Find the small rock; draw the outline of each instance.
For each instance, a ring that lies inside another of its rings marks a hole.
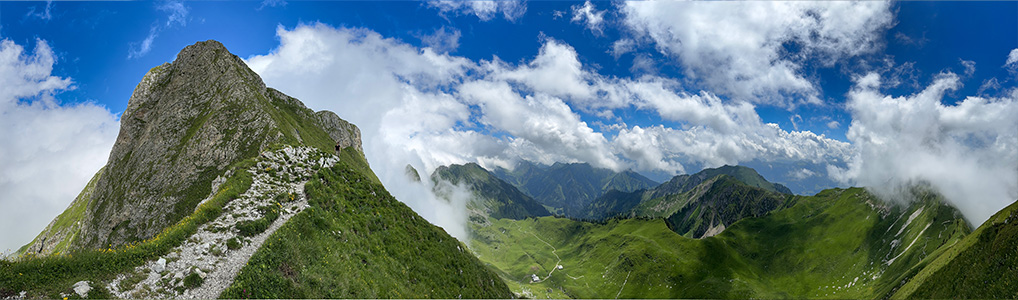
[[[88,293],[91,289],[91,288],[88,281],[79,281],[73,285],[73,289],[78,296],[83,298],[87,298]]]
[[[202,279],[206,278],[206,273],[199,268],[195,268],[195,273],[199,275]]]
[[[166,266],[166,259],[164,258],[159,258],[156,262],[154,266],[152,268],[153,272],[160,273],[164,271]]]

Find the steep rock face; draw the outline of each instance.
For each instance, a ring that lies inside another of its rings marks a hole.
[[[97,183],[82,225],[82,236],[75,242],[78,247],[101,248],[149,238],[192,212],[197,204],[212,191],[211,182],[232,163],[256,155],[270,145],[278,143],[304,144],[332,152],[338,145],[359,147],[360,134],[356,127],[340,119],[332,112],[313,112],[295,99],[265,86],[258,75],[248,68],[244,62],[216,41],[205,41],[189,46],[182,50],[174,61],[151,69],[137,86],[121,119],[121,129],[108,161],[104,174]]]
[[[363,154],[360,129],[352,124],[342,119],[333,112],[323,110],[315,113],[318,122],[330,137],[336,141],[336,150],[338,151],[347,147],[353,147]]]

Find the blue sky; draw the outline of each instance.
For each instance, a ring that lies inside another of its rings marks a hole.
[[[116,136],[119,117],[139,80],[153,66],[172,61],[180,48],[213,38],[243,59],[270,85],[304,101],[311,108],[332,110],[362,127],[368,159],[389,187],[399,185],[403,166],[409,163],[427,172],[441,164],[475,161],[489,167],[510,166],[517,160],[583,162],[615,169],[634,169],[659,180],[724,164],[745,164],[803,194],[831,186],[869,185],[890,195],[903,184],[928,181],[957,202],[972,220],[982,219],[1018,196],[1018,153],[1015,78],[1018,67],[1018,2],[724,2],[716,3],[533,1],[462,2],[364,1],[58,2],[0,2],[0,40],[4,40],[6,90],[0,87],[7,144],[1,150],[0,198],[28,200],[1,200],[5,211],[38,210],[41,216],[30,225],[35,233],[70,201],[104,161]],[[418,210],[427,204],[413,200],[412,191],[394,190],[394,195]],[[0,236],[5,245],[23,243],[24,237]],[[43,194],[36,191],[55,182],[66,183]],[[55,176],[71,164],[75,170]],[[51,125],[28,130],[27,124]],[[363,87],[348,83],[366,79]]]
[[[513,21],[498,16],[485,21],[471,14],[445,13],[422,2],[402,1],[371,2],[361,1],[294,1],[273,6],[254,1],[182,2],[187,11],[180,22],[170,24],[173,11],[163,8],[168,2],[51,2],[47,18],[35,14],[46,14],[47,3],[26,1],[0,3],[0,36],[29,47],[42,38],[53,48],[59,59],[53,75],[74,78],[76,89],[62,93],[60,99],[65,102],[97,101],[116,113],[122,112],[139,78],[153,66],[172,60],[180,49],[199,40],[218,39],[240,57],[263,54],[278,46],[275,27],[292,28],[300,24],[320,22],[339,27],[362,27],[416,46],[425,46],[419,37],[442,27],[458,29],[462,35],[453,54],[476,60],[489,59],[494,55],[509,63],[534,58],[541,45],[541,36],[553,37],[574,47],[585,65],[597,65],[599,73],[612,76],[632,76],[633,54],[614,59],[608,51],[612,44],[626,34],[618,25],[618,12],[607,11],[604,34],[596,34],[571,20],[570,7],[581,3],[566,1],[537,1],[526,3],[526,13]],[[886,49],[880,53],[894,57],[896,64],[914,63],[915,80],[920,84],[929,82],[936,73],[946,70],[962,73],[965,69],[960,60],[975,61],[977,70],[961,89],[944,101],[951,102],[976,93],[983,79],[1008,77],[1003,58],[1018,44],[1018,2],[894,2],[896,24],[884,33]],[[832,129],[810,117],[828,114],[843,123],[849,119],[842,110],[823,107],[802,107],[792,110],[779,107],[759,107],[759,111],[766,122],[778,123],[783,128],[792,128],[791,115],[804,115],[803,128],[844,141],[846,126]],[[851,82],[843,66],[808,68],[807,72],[816,77],[828,102],[843,102]],[[662,74],[681,79],[680,68],[646,45],[642,50],[659,61]],[[131,49],[145,40],[154,27],[159,28],[150,51],[135,58],[128,58]],[[653,117],[634,113],[634,124],[657,124]],[[902,85],[892,91],[902,94],[914,93],[921,86]],[[599,9],[612,9],[612,2],[592,2]],[[556,11],[566,13],[560,17],[555,16]]]

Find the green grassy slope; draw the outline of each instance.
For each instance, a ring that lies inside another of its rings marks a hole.
[[[549,217],[516,221],[499,219],[487,227],[475,226],[472,248],[483,261],[498,269],[515,293],[529,293],[535,297],[624,298],[682,297],[687,298],[869,298],[881,295],[900,284],[901,280],[917,271],[917,265],[941,247],[955,242],[968,233],[969,228],[956,210],[929,196],[907,208],[882,207],[864,189],[828,190],[814,196],[795,196],[788,207],[759,218],[749,218],[736,222],[719,235],[698,240],[683,237],[671,231],[662,219],[645,219],[611,220],[598,224]],[[531,284],[532,274],[537,274],[542,281]]]
[[[894,294],[892,298],[1018,298],[1018,201],[998,212],[968,236],[948,249],[943,254],[931,262],[906,284]]]
[[[274,234],[241,271],[232,286],[223,293],[224,298],[504,298],[511,296],[505,284],[466,250],[464,246],[441,229],[427,222],[408,207],[395,199],[379,184],[370,179],[355,166],[342,161],[333,168],[320,171],[306,186],[310,208],[295,216]]]
[[[610,192],[596,199],[586,208],[587,214],[583,219],[596,220],[617,216],[646,217],[659,217],[666,218],[670,228],[682,235],[698,238],[713,235],[742,218],[762,216],[773,210],[783,207],[787,199],[793,196],[749,185],[727,174],[721,174],[700,182],[701,183],[680,193],[663,195],[651,198],[661,190],[657,189],[627,193],[621,192]]]
[[[469,163],[464,165],[454,165],[438,167],[432,174],[432,180],[437,182],[439,178],[448,181],[453,184],[466,184],[476,195],[468,206],[474,210],[479,210],[483,212],[481,217],[504,218],[519,219],[536,216],[546,216],[551,215],[543,206],[508,183],[496,177],[475,163]]]
[[[717,175],[702,194],[697,193],[688,198],[686,204],[673,214],[667,217],[667,222],[672,230],[684,236],[698,238],[708,235],[714,235],[739,220],[751,217],[759,217],[783,206],[792,196],[766,190],[761,188],[749,186],[731,176],[723,175]]]

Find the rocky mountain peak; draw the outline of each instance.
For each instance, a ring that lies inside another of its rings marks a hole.
[[[121,119],[121,128],[104,172],[98,181],[87,209],[81,237],[75,244],[82,247],[107,247],[152,237],[164,228],[191,213],[199,202],[210,195],[213,180],[224,173],[231,164],[256,155],[275,143],[310,146],[327,151],[337,151],[350,146],[361,151],[359,129],[330,111],[315,112],[307,108],[298,100],[265,86],[260,77],[238,57],[232,54],[219,42],[209,40],[188,46],[179,53],[174,61],[152,68],[143,78],[136,88]]]

